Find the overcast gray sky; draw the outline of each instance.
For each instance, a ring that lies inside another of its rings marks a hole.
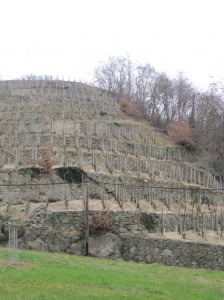
[[[0,53],[0,75],[2,79],[9,79],[32,73],[38,75],[42,74],[57,75],[62,78],[73,80],[80,80],[89,79],[90,74],[100,61],[104,61],[111,55],[120,56],[128,54],[134,62],[150,63],[156,70],[165,72],[169,75],[174,76],[181,70],[198,88],[204,88],[212,81],[224,80],[224,44],[223,40],[224,34],[224,0],[62,0],[0,0],[0,34],[1,38]]]

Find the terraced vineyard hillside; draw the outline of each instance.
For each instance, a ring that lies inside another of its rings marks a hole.
[[[41,210],[58,211],[69,210],[74,211],[83,210],[85,206],[86,186],[82,182],[88,180],[88,195],[90,202],[90,210],[100,210],[152,212],[161,216],[163,221],[164,214],[175,214],[177,218],[176,228],[182,233],[188,229],[203,232],[207,230],[218,232],[222,237],[223,227],[223,184],[219,176],[198,168],[188,161],[188,153],[183,149],[172,144],[168,138],[157,132],[144,120],[137,120],[128,116],[120,111],[117,98],[103,90],[80,83],[60,81],[0,81],[0,88],[0,166],[0,209],[2,213],[24,221],[28,220]],[[44,160],[52,164],[47,173],[42,173],[40,167]],[[191,216],[191,222],[185,223],[186,216]],[[161,223],[162,233],[165,225]]]

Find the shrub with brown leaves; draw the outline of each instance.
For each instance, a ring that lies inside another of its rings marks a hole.
[[[195,143],[193,139],[192,131],[190,127],[188,122],[184,120],[179,120],[170,124],[168,132],[168,136],[176,143],[179,145],[184,146],[189,150],[191,150],[195,149]]]
[[[120,109],[121,111],[130,115],[136,116],[137,117],[141,117],[143,114],[140,108],[135,102],[131,101],[124,97],[123,96],[120,100]]]
[[[111,215],[110,215],[108,211],[104,211],[100,214],[93,214],[92,219],[89,224],[89,230],[91,233],[95,233],[99,231],[112,231],[113,229],[113,219]]]
[[[57,163],[59,161],[52,157],[52,148],[49,147],[47,148],[38,149],[37,156],[37,157],[34,161],[34,166],[35,166],[40,169],[41,172],[44,173],[49,173],[52,171],[53,165],[54,167]]]

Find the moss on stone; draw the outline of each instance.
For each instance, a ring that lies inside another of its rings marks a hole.
[[[68,182],[68,183],[81,182],[82,182],[82,180],[83,176],[87,176],[87,174],[81,169],[77,167],[63,167],[55,169],[57,175],[62,179]]]

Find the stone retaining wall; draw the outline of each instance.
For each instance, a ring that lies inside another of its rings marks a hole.
[[[220,270],[224,270],[224,246],[220,245],[207,244],[201,243],[196,243],[184,241],[174,240],[159,238],[158,239],[154,238],[139,236],[127,235],[122,235],[122,256],[125,260],[142,261],[149,263],[159,263],[167,265],[186,267],[201,268]]]
[[[89,245],[89,253],[91,256],[115,259],[123,259],[127,261],[133,261],[151,263],[159,263],[169,265],[188,267],[224,270],[224,246],[205,243],[198,243],[181,240],[173,240],[162,237],[155,238],[150,235],[150,231],[154,232],[158,231],[158,217],[154,214],[148,215],[148,224],[146,229],[145,221],[142,221],[142,214],[131,212],[127,213],[123,212],[108,213],[113,219],[112,232],[99,231],[90,234]],[[55,252],[64,252],[76,255],[85,255],[85,213],[72,211],[50,212],[41,212],[35,217],[26,223],[24,232],[20,239],[20,247],[30,249]],[[90,212],[90,224],[93,217],[101,214],[103,212]]]

